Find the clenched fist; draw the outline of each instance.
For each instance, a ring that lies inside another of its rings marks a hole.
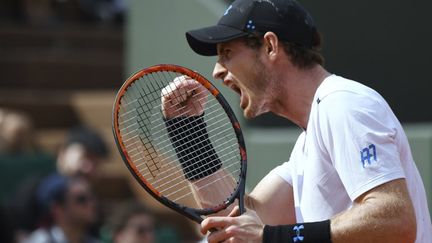
[[[207,89],[198,82],[191,78],[187,76],[181,76],[176,78],[168,85],[164,88],[161,93],[162,111],[165,118],[169,119],[179,117],[186,117],[197,116],[202,115],[207,98]]]

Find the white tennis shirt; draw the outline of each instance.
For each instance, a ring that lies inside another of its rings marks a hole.
[[[432,229],[425,191],[420,175],[412,157],[408,141],[401,125],[384,99],[375,91],[359,83],[332,74],[322,82],[315,94],[306,130],[299,137],[292,152],[290,159],[270,172],[277,174],[290,184],[293,188],[297,222],[309,222],[325,220],[351,207],[354,200],[359,196],[369,190],[384,183],[400,178],[406,178],[410,195],[415,209],[417,221],[417,243],[431,242],[432,236]]]

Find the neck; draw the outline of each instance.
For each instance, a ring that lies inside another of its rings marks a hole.
[[[279,80],[282,80],[278,95],[274,97],[279,97],[273,104],[272,111],[276,114],[290,120],[302,128],[306,129],[313,100],[313,98],[317,89],[324,79],[330,75],[321,65],[317,65],[309,69],[301,69],[291,66],[289,70],[282,70],[281,77]]]

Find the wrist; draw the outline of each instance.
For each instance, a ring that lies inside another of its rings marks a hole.
[[[164,119],[169,138],[176,152],[179,162],[182,167],[185,178],[191,181],[195,181],[210,175],[216,172],[222,167],[222,163],[217,154],[209,138],[206,123],[204,119],[204,113],[199,116],[184,116],[168,119]]]
[[[266,242],[264,240],[264,233],[266,225],[263,224],[259,235],[260,242],[264,242],[262,243]]]
[[[304,223],[289,225],[283,225],[273,226],[265,225],[263,229],[262,234],[263,243],[283,243],[281,242],[290,243],[314,243],[318,242],[323,243],[331,243],[330,220],[324,220],[326,221],[308,223]]]

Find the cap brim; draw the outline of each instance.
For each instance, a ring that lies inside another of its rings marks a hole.
[[[186,32],[186,38],[190,47],[198,54],[206,56],[212,56],[217,55],[217,44],[220,43],[232,40],[233,39],[247,35],[247,33],[237,29],[228,26],[220,25],[213,26],[207,27]]]

